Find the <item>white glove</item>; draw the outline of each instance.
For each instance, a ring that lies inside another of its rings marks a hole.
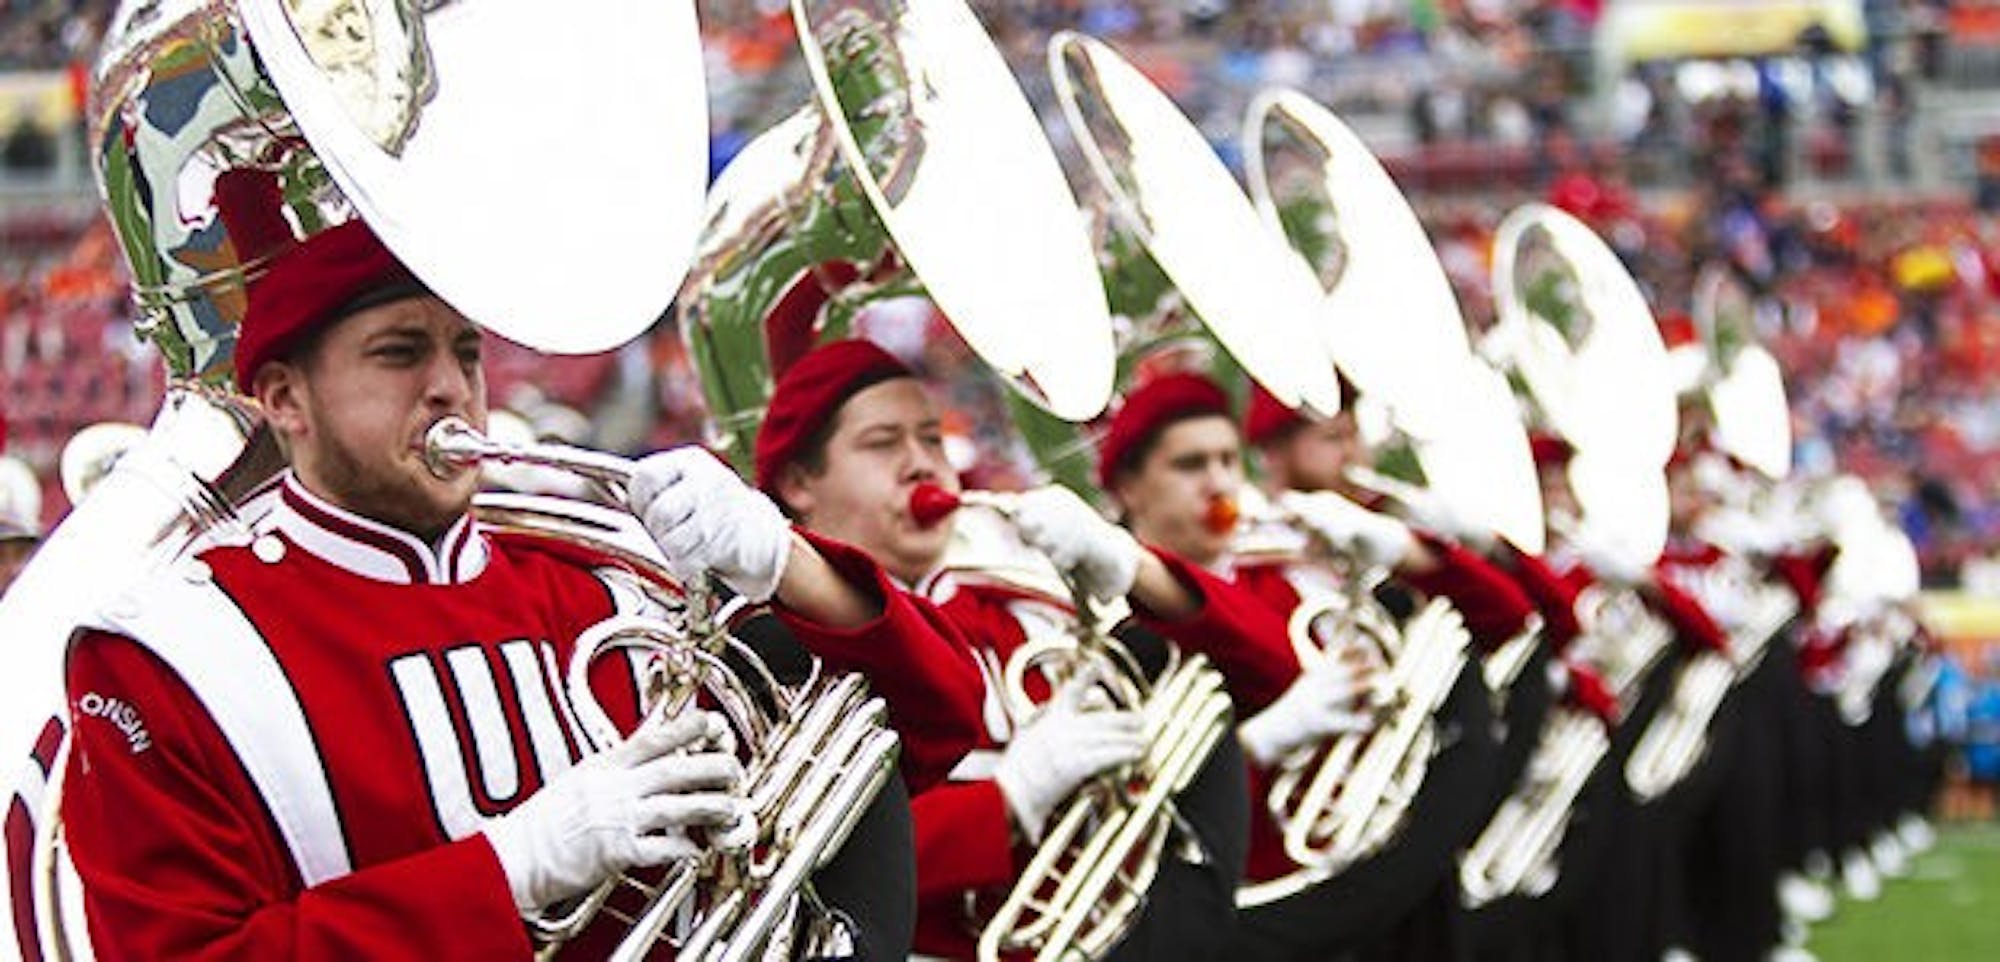
[[[655,866],[696,855],[699,850],[686,833],[690,828],[726,828],[747,818],[746,803],[732,794],[744,773],[734,756],[707,748],[725,726],[720,718],[704,712],[687,712],[672,718],[644,725],[616,748],[590,756],[556,777],[513,810],[486,823],[483,830],[498,857],[517,907],[526,914],[587,890],[629,868]]]
[[[1396,567],[1414,550],[1416,542],[1407,525],[1393,518],[1371,511],[1333,492],[1286,492],[1278,498],[1280,506],[1298,516],[1320,537],[1339,550],[1350,553],[1366,564],[1388,568]]]
[[[1144,753],[1142,718],[1138,712],[1086,707],[1094,686],[1080,679],[1063,686],[1033,719],[1016,731],[995,765],[993,776],[1016,822],[1031,843],[1039,842],[1046,821],[1055,808],[1095,774],[1138,760]]]
[[[1652,581],[1651,568],[1631,550],[1622,550],[1609,537],[1594,533],[1587,525],[1577,532],[1572,544],[1576,557],[1598,578],[1610,584],[1629,587],[1640,585]]]
[[[1784,539],[1776,525],[1745,510],[1735,509],[1710,511],[1697,525],[1697,535],[1736,554],[1757,557],[1763,557],[1778,553],[1784,546]]]
[[[1129,533],[1108,521],[1070,489],[1057,485],[1050,485],[1019,495],[1012,516],[1023,542],[1048,556],[1058,569],[1073,574],[1092,597],[1105,602],[1126,596],[1134,587],[1143,549]]]
[[[1470,520],[1444,498],[1430,492],[1412,493],[1401,497],[1408,510],[1409,518],[1418,527],[1450,537],[1478,551],[1490,550],[1496,534],[1489,527]]]
[[[756,603],[772,597],[782,576],[791,545],[790,524],[770,498],[746,485],[734,472],[708,452],[696,447],[683,447],[652,455],[638,462],[629,491],[628,502],[666,557],[670,569],[685,585],[711,571],[737,593]]]
[[[1308,668],[1273,703],[1238,726],[1239,740],[1250,757],[1262,767],[1272,767],[1296,750],[1336,734],[1369,731],[1375,727],[1375,717],[1356,702],[1371,688],[1367,677],[1345,658],[1325,658]]]

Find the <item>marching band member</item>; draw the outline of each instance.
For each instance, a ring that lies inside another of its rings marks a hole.
[[[1764,581],[1784,586],[1797,602],[1793,628],[1765,647],[1769,690],[1751,709],[1767,716],[1751,733],[1752,738],[1775,737],[1779,764],[1767,766],[1778,779],[1775,824],[1770,827],[1770,857],[1776,868],[1775,903],[1785,917],[1779,928],[1787,943],[1802,941],[1804,925],[1830,917],[1834,904],[1832,892],[1808,875],[1807,865],[1837,848],[1833,841],[1835,749],[1842,736],[1828,700],[1816,695],[1807,679],[1841,633],[1823,630],[1820,614],[1826,580],[1839,554],[1838,544],[1817,531],[1784,481],[1771,482],[1736,459],[1712,450],[1701,450],[1682,471],[1680,509],[1691,518],[1685,526],[1712,549],[1680,552],[1678,560],[1687,577],[1698,582],[1705,569],[1734,564],[1753,568]],[[1684,414],[1707,420],[1704,408],[1684,405]],[[1807,957],[1796,945],[1779,950],[1795,957]]]
[[[1287,615],[1299,599],[1294,593],[1287,604],[1273,604],[1247,570],[1234,568],[1230,555],[1234,533],[1214,525],[1211,510],[1218,498],[1232,498],[1243,481],[1241,441],[1222,390],[1202,376],[1181,373],[1161,376],[1132,392],[1110,425],[1100,449],[1100,478],[1134,535],[1210,570],[1221,572],[1263,599],[1275,614]],[[1363,730],[1371,723],[1355,706],[1367,678],[1347,660],[1335,659],[1312,672],[1302,673],[1267,710],[1247,714],[1238,731],[1253,765],[1253,798],[1262,798],[1263,772],[1293,750],[1342,732]],[[1380,887],[1349,888],[1331,882],[1314,887],[1310,893],[1244,911],[1240,951],[1262,959],[1320,955],[1359,928],[1394,917]],[[1267,807],[1254,805],[1249,880],[1261,881],[1287,874],[1296,868],[1284,854]],[[1364,543],[1384,559],[1392,552],[1418,557],[1424,546],[1391,521],[1386,525],[1351,525],[1337,534],[1338,545]],[[1463,732],[1468,740],[1482,740],[1486,728],[1483,718]],[[1415,824],[1427,817],[1421,807],[1410,816]],[[1437,877],[1435,871],[1417,882],[1426,886]],[[1449,856],[1439,853],[1437,872]],[[1469,701],[1483,702],[1483,692]]]
[[[1525,629],[1528,612],[1541,617],[1541,640],[1519,670],[1519,678],[1546,678],[1549,659],[1581,633],[1574,610],[1576,591],[1561,581],[1542,559],[1526,554],[1495,533],[1459,516],[1437,497],[1427,495],[1403,507],[1413,516],[1407,524],[1432,558],[1403,558],[1396,573],[1426,592],[1450,598],[1466,616],[1478,647],[1490,656]],[[1271,493],[1283,498],[1285,492],[1327,492],[1367,506],[1380,498],[1353,485],[1346,469],[1368,456],[1351,410],[1359,395],[1343,376],[1343,412],[1314,422],[1279,402],[1260,388],[1253,390],[1244,421],[1246,438],[1256,447]],[[1501,747],[1496,789],[1503,795],[1526,764],[1552,700],[1549,686],[1532,683],[1508,687],[1502,720],[1506,737]]]
[[[284,250],[253,285],[236,352],[238,385],[258,399],[291,459],[269,518],[247,543],[222,543],[125,592],[71,646],[67,673],[74,739],[62,809],[99,959],[528,959],[532,946],[521,917],[593,888],[613,873],[691,856],[705,832],[726,831],[741,815],[739,762],[718,745],[722,720],[698,709],[638,721],[638,692],[621,659],[601,659],[591,677],[605,710],[631,735],[620,747],[584,758],[560,671],[582,629],[630,604],[630,584],[532,540],[488,534],[469,512],[479,472],[433,475],[422,456],[426,429],[448,415],[483,427],[486,405],[480,330],[422,286],[358,220]],[[906,737],[905,775],[918,784],[954,762],[976,724],[975,670],[859,555],[793,531],[776,508],[699,450],[678,450],[640,462],[631,502],[678,571],[711,572],[738,593],[763,601],[829,664],[924,681],[924,686],[880,684]],[[875,891],[907,871],[902,793],[893,780],[819,881],[866,955],[889,958],[908,946],[908,910],[885,912]],[[597,924],[563,954],[599,958],[623,927]]]
[[[1367,456],[1352,409],[1359,395],[1343,376],[1343,410],[1330,418],[1310,419],[1254,387],[1243,420],[1244,436],[1256,450],[1272,497],[1335,545],[1353,544],[1364,561],[1388,569],[1400,584],[1425,595],[1447,598],[1462,613],[1476,650],[1491,655],[1529,627],[1534,603],[1505,573],[1454,538],[1471,533],[1464,524],[1442,518],[1435,522],[1454,531],[1426,530],[1369,509],[1376,497],[1353,487],[1345,471]],[[1500,744],[1494,740],[1493,705],[1475,662],[1468,665],[1438,717],[1467,738],[1435,760],[1405,840],[1381,859],[1401,859],[1404,895],[1382,901],[1374,927],[1395,926],[1364,950],[1364,955],[1448,955],[1455,938],[1447,922],[1457,903],[1451,859],[1481,826],[1512,781]],[[1524,764],[1549,703],[1542,685],[1517,685],[1503,715],[1513,752],[1512,770]],[[1245,565],[1238,576],[1273,604],[1296,606],[1301,584],[1310,584],[1313,572]],[[1326,899],[1352,902],[1342,885],[1326,884]],[[1543,656],[1537,651],[1533,671],[1540,675]],[[1366,875],[1349,870],[1356,885]]]
[[[1049,606],[939,573],[953,528],[949,522],[924,525],[911,511],[912,493],[923,484],[958,491],[958,477],[944,457],[938,410],[910,369],[875,345],[859,340],[822,345],[780,377],[756,444],[757,482],[807,528],[858,546],[902,582],[932,600],[978,656],[988,678],[987,727],[979,747],[949,782],[913,797],[918,853],[918,951],[934,957],[971,958],[978,926],[967,909],[1006,892],[1021,873],[1054,809],[1092,777],[1139,757],[1137,712],[1092,709],[1079,686],[1055,691],[1043,711],[1015,728],[998,702],[1001,670],[1034,623],[1053,624],[1064,616]],[[1253,714],[1277,699],[1299,668],[1276,621],[1256,603],[1168,552],[1148,548],[1100,517],[1067,489],[1048,487],[1023,494],[1014,519],[1023,540],[1071,572],[1098,599],[1126,598],[1139,627],[1210,657],[1226,675],[1239,711]],[[1198,858],[1171,844],[1142,916],[1112,958],[1214,958],[1228,937],[1244,851],[1245,797],[1239,755],[1226,739],[1176,803],[1195,833]],[[1147,651],[1146,640],[1127,637],[1136,651]]]
[[[1453,538],[1473,534],[1464,523],[1444,522],[1452,531],[1423,530],[1368,509],[1377,497],[1355,487],[1344,472],[1367,455],[1350,404],[1358,397],[1343,377],[1343,411],[1329,418],[1311,419],[1283,405],[1260,388],[1253,390],[1244,421],[1244,437],[1258,452],[1267,488],[1303,517],[1373,553],[1370,559],[1394,570],[1396,577],[1424,594],[1448,598],[1460,610],[1477,646],[1492,652],[1523,631],[1534,608],[1529,598],[1504,574]],[[1273,588],[1271,598],[1282,601],[1283,593]]]
[[[1701,958],[1759,960],[1781,942],[1783,915],[1778,897],[1784,865],[1785,779],[1789,765],[1787,735],[1797,683],[1788,629],[1783,638],[1740,640],[1763,645],[1760,660],[1738,676],[1723,711],[1710,725],[1710,756],[1703,765],[1714,767],[1719,785],[1695,820],[1689,840],[1690,946]],[[1696,450],[1670,461],[1667,475],[1671,506],[1668,545],[1657,567],[1665,579],[1687,591],[1732,637],[1732,658],[1747,657],[1734,639],[1755,627],[1749,623],[1760,585],[1767,581],[1790,582],[1793,593],[1809,570],[1784,578],[1770,566],[1782,543],[1774,522],[1753,520],[1743,507],[1725,510],[1721,496],[1725,490],[1745,491],[1753,482],[1718,451]],[[1700,410],[1689,405],[1682,418],[1685,425],[1703,424]],[[1811,565],[1805,558],[1792,565]]]
[[[1586,539],[1557,543],[1547,555],[1551,569],[1577,593],[1600,584],[1634,591],[1651,612],[1665,621],[1675,638],[1674,650],[1633,683],[1636,690],[1625,696],[1624,714],[1602,766],[1617,788],[1596,799],[1600,822],[1614,826],[1609,832],[1591,832],[1592,855],[1604,877],[1621,879],[1624,889],[1585,888],[1567,912],[1565,940],[1571,953],[1582,958],[1656,957],[1671,946],[1685,943],[1684,888],[1680,881],[1679,864],[1687,831],[1685,805],[1639,801],[1623,786],[1626,760],[1638,739],[1669,702],[1679,665],[1697,652],[1728,650],[1728,636],[1696,601],[1656,569],[1630,563]],[[1529,439],[1549,516],[1576,519],[1578,506],[1565,474],[1575,449],[1559,437],[1537,434]],[[1667,796],[1667,802],[1686,795],[1678,791]]]

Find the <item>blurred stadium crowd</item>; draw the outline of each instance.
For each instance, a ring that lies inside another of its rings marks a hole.
[[[1233,163],[1244,105],[1260,87],[1289,83],[1358,118],[1420,207],[1474,325],[1491,314],[1487,260],[1493,226],[1520,200],[1544,197],[1593,221],[1641,276],[1669,332],[1689,310],[1697,270],[1719,264],[1751,295],[1759,332],[1784,364],[1793,396],[1799,462],[1811,470],[1840,465],[1869,477],[1918,542],[1931,584],[2000,583],[2000,455],[2000,136],[1972,140],[1966,165],[1926,179],[1911,149],[1915,104],[1932,92],[1978,84],[2000,57],[2000,4],[1955,0],[1875,0],[1864,5],[1871,41],[1850,56],[1809,31],[1786,56],[1728,64],[1654,60],[1607,79],[1592,76],[1592,37],[1600,0],[1013,0],[975,3],[1035,99],[1053,112],[1040,60],[1046,35],[1073,26],[1112,40],[1168,89]],[[133,335],[120,256],[93,203],[8,202],[0,193],[0,396],[11,430],[6,450],[34,464],[48,481],[45,521],[65,510],[52,470],[62,444],[79,426],[106,419],[146,421],[160,392],[160,366]],[[551,361],[504,349],[496,352],[494,396],[524,409],[585,412],[563,429],[587,443],[630,449],[699,437],[703,415],[697,381],[677,333],[664,325],[653,338],[614,355]],[[785,5],[774,0],[704,1],[718,168],[758,132],[803,102],[805,86]],[[1026,468],[1010,447],[999,391],[921,305],[875,311],[876,336],[916,356],[952,391],[953,429],[990,483],[1003,484]],[[0,80],[23,72],[64,72],[79,89],[113,3],[0,0]],[[57,162],[48,142],[81,132],[35,129],[34,115],[0,116],[0,175]]]

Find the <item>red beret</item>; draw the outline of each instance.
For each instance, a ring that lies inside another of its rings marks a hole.
[[[1251,445],[1261,445],[1275,440],[1306,423],[1303,415],[1282,403],[1253,380],[1250,398],[1244,418],[1244,437]]]
[[[1254,445],[1260,445],[1280,439],[1288,432],[1308,423],[1306,414],[1285,405],[1253,379],[1251,383],[1251,398],[1246,409],[1243,428],[1246,441]],[[1359,397],[1359,391],[1345,374],[1336,369],[1336,376],[1340,391],[1340,403],[1343,410],[1352,412]]]
[[[391,254],[364,222],[356,219],[319,233],[276,256],[267,272],[250,284],[246,314],[238,335],[234,358],[238,388],[249,394],[257,370],[266,362],[280,357],[320,325],[344,317],[369,295],[387,290],[406,289],[411,295],[422,289],[408,269]]]
[[[798,456],[802,448],[826,426],[850,397],[869,386],[891,379],[915,376],[911,369],[877,345],[864,339],[840,340],[815,349],[790,366],[777,381],[756,439],[754,454],[755,482],[759,488],[771,494],[782,470]]]
[[[1566,465],[1575,453],[1574,447],[1566,440],[1558,435],[1539,431],[1531,433],[1529,438],[1531,454],[1537,466]]]
[[[1130,392],[1112,419],[1100,446],[1099,483],[1108,491],[1117,474],[1145,443],[1170,424],[1188,418],[1209,415],[1230,416],[1230,406],[1226,393],[1211,380],[1198,374],[1179,372],[1158,377]]]

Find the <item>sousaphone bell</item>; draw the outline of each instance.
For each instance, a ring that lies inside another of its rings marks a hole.
[[[160,350],[169,372],[168,394],[145,440],[129,450],[45,544],[0,605],[13,663],[0,704],[0,747],[24,753],[44,727],[63,723],[61,658],[72,629],[108,596],[77,584],[118,588],[209,543],[244,537],[283,462],[253,406],[231,392],[233,344],[248,285],[283,247],[360,215],[428,286],[478,323],[528,345],[554,351],[606,350],[645,329],[667,308],[697,227],[708,138],[703,77],[692,3],[582,0],[557,18],[535,3],[423,4],[385,0],[307,7],[278,0],[127,0],[112,15],[85,118],[101,196],[131,269],[139,332]],[[17,789],[8,839],[34,834],[36,852],[0,860],[9,892],[31,891],[30,905],[0,915],[0,942],[43,957],[88,958],[55,813],[61,757]],[[562,190],[531,189],[554,171],[563,176]],[[32,863],[27,885],[10,873]]]

